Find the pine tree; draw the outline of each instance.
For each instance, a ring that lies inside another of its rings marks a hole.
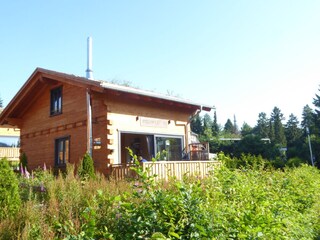
[[[191,131],[197,134],[202,134],[203,131],[202,120],[198,113],[197,115],[194,116],[191,121]]]
[[[230,119],[227,119],[227,121],[224,126],[224,130],[226,134],[227,133],[232,134],[234,130],[234,127]]]
[[[300,128],[299,127],[299,122],[297,118],[297,117],[290,113],[289,118],[285,126],[285,133],[288,145],[289,146],[293,146],[296,141],[302,136],[302,132]]]
[[[241,128],[241,136],[243,137],[248,135],[252,133],[252,127],[248,124],[245,122],[244,122]]]
[[[278,107],[274,107],[274,108],[271,114],[271,118],[270,119],[273,126],[274,132],[274,142],[275,144],[279,144],[282,146],[286,146],[286,138],[284,132],[284,128],[282,122],[282,120],[284,120],[283,114],[282,114],[280,109]]]
[[[316,135],[320,135],[320,131],[319,127],[320,123],[320,97],[317,93],[316,96],[313,100],[313,103],[316,108],[315,111],[314,118],[314,122],[315,126],[309,126],[309,128],[314,127],[314,129],[311,129],[316,133],[318,134]]]
[[[313,100],[313,103],[317,109],[315,110],[317,115],[320,116],[320,97],[317,93],[316,96]],[[320,92],[320,89],[319,90]]]
[[[275,136],[274,125],[271,119],[269,119],[268,124],[268,137],[270,138],[271,142],[275,142]]]
[[[203,130],[202,134],[205,140],[207,141],[211,139],[212,137],[212,128],[213,122],[209,114],[206,113],[203,118]]]
[[[315,114],[313,110],[311,109],[309,105],[305,105],[307,106],[304,106],[302,114],[302,119],[301,126],[305,129],[307,128],[305,127],[313,128],[315,124],[314,119],[315,121]]]
[[[3,108],[3,100],[0,95],[0,108]]]
[[[220,132],[220,128],[218,123],[217,122],[217,118],[216,111],[214,111],[214,116],[212,126],[212,132],[213,136],[217,137],[218,136]]]
[[[262,112],[260,113],[259,113],[256,127],[254,129],[254,133],[258,135],[261,138],[265,138],[270,137],[268,133],[270,132],[268,127],[269,125],[269,120],[267,118],[267,114],[263,112]]]
[[[93,159],[91,157],[87,152],[83,157],[81,161],[79,166],[78,167],[78,175],[82,178],[86,179],[90,178],[94,178],[95,176],[95,172]]]
[[[233,132],[233,134],[238,135],[239,133],[239,129],[237,123],[236,117],[234,114]]]

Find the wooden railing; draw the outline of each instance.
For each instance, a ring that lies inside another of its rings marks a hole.
[[[136,177],[136,173],[130,168],[134,166],[133,164],[114,164],[110,166],[110,173],[109,175],[113,178],[117,180],[128,178],[134,178]]]
[[[6,158],[10,161],[19,161],[20,152],[20,148],[12,147],[0,147],[0,159],[2,158]]]
[[[154,175],[156,180],[162,179],[167,180],[172,177],[174,177],[180,180],[185,176],[196,176],[200,178],[203,178],[209,175],[216,167],[220,166],[220,162],[216,161],[159,161],[155,162],[146,162],[142,163],[143,169],[148,172],[149,176]],[[127,164],[117,164],[111,166],[111,176],[116,179],[133,178],[137,177],[134,171],[130,169],[133,165]]]

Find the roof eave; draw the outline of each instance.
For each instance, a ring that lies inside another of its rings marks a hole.
[[[154,98],[161,99],[174,102],[190,105],[194,106],[198,109],[206,111],[211,111],[211,109],[215,109],[215,107],[213,106],[205,105],[188,100],[172,96],[165,95],[140,89],[138,89],[130,87],[118,85],[106,82],[101,82],[101,86],[105,88],[106,89],[128,93]]]

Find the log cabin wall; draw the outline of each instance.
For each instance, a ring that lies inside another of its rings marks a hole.
[[[66,84],[55,84],[47,86],[39,97],[26,112],[23,117],[23,124],[21,128],[21,151],[27,154],[30,169],[32,169],[45,164],[50,167],[54,167],[55,139],[63,137],[70,136],[70,153],[69,158],[71,163],[77,163],[86,151],[86,90],[83,88],[73,86]],[[54,88],[62,85],[62,114],[50,116],[50,91]]]
[[[92,155],[94,162],[96,170],[97,170],[105,174],[108,173],[108,162],[109,164],[108,157],[109,152],[107,138],[107,109],[104,104],[104,100],[105,96],[100,93],[92,93],[92,128],[93,146]]]

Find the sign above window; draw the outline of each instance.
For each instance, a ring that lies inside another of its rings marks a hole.
[[[147,127],[152,127],[163,128],[167,128],[168,126],[168,120],[152,118],[142,117],[140,117],[140,126]]]

